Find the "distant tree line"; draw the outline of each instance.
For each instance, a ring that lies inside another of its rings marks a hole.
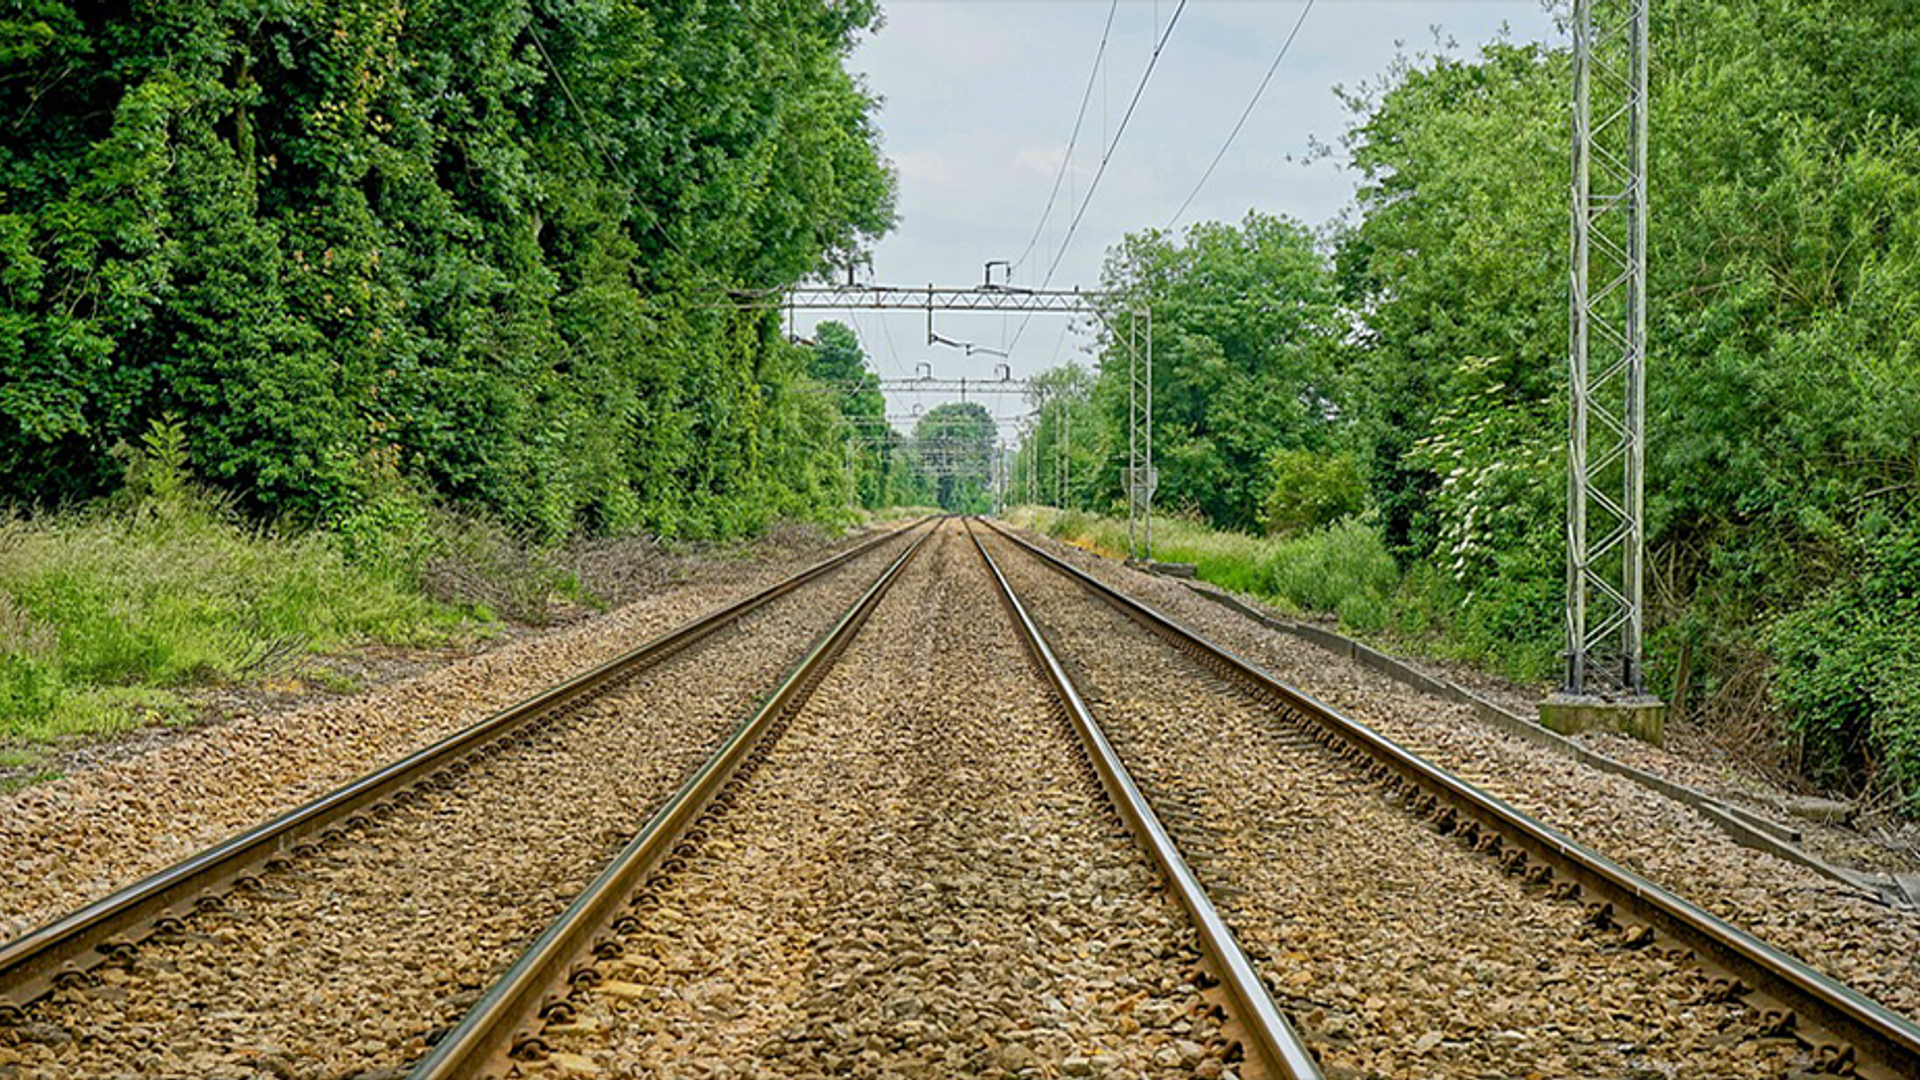
[[[1652,671],[1657,690],[1714,736],[1779,747],[1782,761],[1834,781],[1920,795],[1920,6],[1895,0],[1655,0],[1648,498]],[[1299,533],[1353,516],[1393,552],[1406,575],[1386,629],[1439,634],[1453,651],[1540,680],[1558,676],[1564,572],[1569,62],[1564,50],[1496,43],[1472,57],[1406,57],[1375,84],[1346,93],[1355,118],[1345,140],[1363,184],[1354,214],[1322,234],[1269,216],[1132,235],[1109,253],[1103,285],[1127,301],[1152,303],[1160,505],[1232,530]],[[1057,438],[1049,413],[1073,407],[1074,506],[1119,511],[1126,430],[1126,353],[1103,337],[1098,378],[1086,392],[1040,399],[1043,441]],[[1047,502],[1049,445],[1022,452]]]
[[[437,499],[483,511],[538,536],[645,529],[681,535],[740,533],[777,515],[821,516],[849,501],[832,398],[796,392],[809,362],[769,314],[716,304],[730,290],[774,289],[848,260],[892,224],[894,180],[877,147],[874,96],[844,68],[855,38],[879,24],[872,0],[506,0],[487,4],[349,0],[214,0],[192,3],[20,0],[0,17],[0,500],[53,505],[104,494],[122,482],[122,448],[167,415],[182,421],[194,470],[261,517],[351,523],[408,500]]]

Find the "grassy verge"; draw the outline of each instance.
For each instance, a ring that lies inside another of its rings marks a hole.
[[[351,563],[325,534],[285,535],[244,527],[216,509],[188,500],[118,509],[99,508],[0,521],[0,768],[30,772],[49,749],[63,743],[191,717],[185,688],[244,681],[274,672],[300,654],[366,642],[431,645],[477,629],[489,620],[486,612],[434,601],[400,572]]]
[[[536,542],[510,529],[436,506],[413,493],[397,476],[373,476],[359,505],[323,529],[265,528],[249,523],[190,478],[181,425],[162,419],[129,455],[127,482],[122,492],[90,506],[32,515],[0,511],[0,791],[48,777],[61,749],[144,727],[185,723],[204,711],[196,687],[267,682],[296,666],[302,656],[370,645],[435,646],[491,634],[502,620],[544,625],[559,612],[605,608],[603,594],[583,584],[583,571],[607,570],[604,596],[659,584],[630,568],[635,552],[657,560],[658,544],[643,537],[566,549]],[[354,689],[352,678],[322,672],[312,678],[332,690]]]
[[[506,528],[403,497],[377,500],[331,529],[270,529],[249,524],[185,481],[154,484],[147,476],[123,497],[56,513],[0,517],[0,792],[52,777],[62,750],[143,728],[189,723],[204,713],[197,690],[211,686],[272,683],[306,656],[375,644],[426,647],[469,641],[495,632],[503,619],[538,626],[566,609],[603,609],[607,603],[581,580],[592,561],[573,551],[536,544]],[[304,679],[337,692],[357,689],[352,679],[322,670]],[[611,550],[601,561],[632,561]]]
[[[1377,534],[1369,526],[1350,520],[1294,537],[1270,538],[1218,530],[1179,519],[1155,518],[1153,525],[1155,559],[1194,564],[1202,580],[1260,599],[1296,614],[1331,614],[1358,631],[1378,631],[1387,627],[1400,574]],[[1127,522],[1083,513],[1021,507],[1011,514],[1017,523],[1113,557],[1127,551]]]
[[[1201,579],[1301,617],[1335,617],[1345,631],[1405,653],[1485,666],[1518,683],[1536,682],[1553,669],[1555,643],[1496,640],[1461,613],[1469,611],[1450,579],[1418,565],[1403,574],[1373,527],[1353,518],[1310,532],[1284,537],[1263,537],[1217,530],[1187,520],[1154,518],[1154,555],[1157,560],[1193,563]],[[1127,552],[1127,522],[1080,512],[1023,506],[1008,514],[1015,523],[1113,558]]]

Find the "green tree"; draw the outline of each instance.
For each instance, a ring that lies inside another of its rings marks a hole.
[[[1268,453],[1265,463],[1267,491],[1262,510],[1262,524],[1269,533],[1288,534],[1305,532],[1358,514],[1366,507],[1366,484],[1353,456],[1345,452],[1318,453],[1281,446]]]
[[[1128,358],[1126,335],[1106,328],[1122,324],[1126,308],[1151,305],[1154,391],[1154,435],[1159,505],[1193,510],[1218,526],[1241,530],[1258,528],[1267,491],[1263,479],[1267,456],[1280,446],[1321,452],[1333,446],[1341,416],[1330,348],[1341,329],[1328,267],[1310,232],[1297,222],[1253,212],[1237,225],[1210,222],[1191,225],[1179,238],[1156,230],[1129,235],[1108,254],[1101,285],[1116,301],[1100,334],[1101,364],[1097,398],[1105,417],[1099,446],[1126,447]],[[1120,493],[1119,454],[1107,454],[1099,488]]]
[[[808,375],[834,393],[829,396],[839,411],[838,433],[846,457],[853,465],[856,498],[865,507],[876,508],[886,504],[886,482],[893,442],[886,418],[886,402],[879,390],[878,376],[872,371],[856,333],[841,322],[827,321],[816,327]]]
[[[913,440],[920,470],[932,480],[932,494],[937,505],[951,513],[983,513],[992,510],[992,465],[997,429],[992,416],[979,404],[971,402],[950,402],[931,409],[916,422]]]
[[[1071,362],[1030,377],[1026,398],[1036,417],[1009,480],[1015,493],[1024,499],[1031,473],[1032,487],[1040,501],[1066,508],[1080,508],[1097,504],[1096,485],[1105,473],[1110,434],[1104,428],[1104,417],[1093,407],[1094,372]]]
[[[1920,490],[1920,300],[1920,8],[1875,0],[1661,0],[1655,4],[1651,187],[1648,500],[1653,679],[1689,715],[1745,715],[1770,653],[1779,687],[1831,686],[1836,667],[1816,663],[1819,620],[1842,628],[1837,606],[1808,601],[1887,565],[1881,537],[1910,531]],[[1499,44],[1474,57],[1404,60],[1379,84],[1349,97],[1360,116],[1347,140],[1364,179],[1358,218],[1339,238],[1336,262],[1343,301],[1361,320],[1341,360],[1357,445],[1388,535],[1402,560],[1439,569],[1447,621],[1498,656],[1557,649],[1565,335],[1566,54]],[[1794,690],[1776,698],[1787,723],[1807,732],[1847,729],[1847,738],[1810,737],[1808,745],[1843,774],[1888,760],[1911,723],[1838,722],[1840,696]],[[1906,637],[1891,636],[1887,670],[1917,671]],[[1845,700],[1901,701],[1886,688]],[[1867,590],[1863,604],[1885,611],[1884,595]]]
[[[711,533],[748,528],[767,505],[830,514],[843,500],[813,481],[825,464],[786,471],[795,452],[841,467],[838,436],[789,423],[812,407],[779,399],[800,384],[772,314],[715,311],[721,291],[774,289],[847,261],[892,223],[893,178],[878,150],[874,97],[845,68],[850,48],[880,21],[871,1],[515,0],[489,5],[243,1],[120,8],[36,0],[0,13],[0,101],[10,126],[0,145],[0,454],[9,499],[44,503],[99,494],[120,482],[109,452],[167,412],[180,416],[201,474],[261,515],[340,521],[393,482],[490,512],[547,537],[576,529]]]

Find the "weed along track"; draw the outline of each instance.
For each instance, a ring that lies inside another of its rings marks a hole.
[[[523,1076],[1334,1078],[1920,1076],[1920,1027],[1701,912],[993,525],[949,519],[881,539],[633,654],[626,666],[552,692],[516,723],[405,777],[377,772],[309,821],[269,823],[252,857],[221,863],[221,848],[182,868],[4,947],[0,1079],[132,1075],[411,1080]]]
[[[689,772],[696,768],[788,666],[911,540],[896,535],[876,540],[656,641],[455,737],[0,949],[0,995],[7,999],[0,1049],[29,1076],[196,1075],[337,1077],[401,1066],[421,1055]]]

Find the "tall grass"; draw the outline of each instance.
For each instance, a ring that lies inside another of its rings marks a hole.
[[[270,671],[300,653],[359,642],[422,643],[442,640],[469,621],[459,609],[430,600],[401,572],[351,563],[326,534],[287,535],[245,526],[212,502],[187,490],[125,504],[0,520],[0,739],[17,759],[34,745],[185,717],[188,710],[181,688],[238,681]]]
[[[1191,521],[1155,517],[1153,531],[1156,560],[1193,563],[1201,580],[1262,600],[1297,615],[1335,616],[1345,629],[1423,655],[1477,664],[1519,683],[1541,683],[1558,668],[1558,641],[1551,632],[1515,636],[1510,628],[1527,618],[1536,623],[1552,615],[1558,583],[1547,574],[1516,572],[1510,584],[1476,604],[1452,578],[1421,562],[1401,571],[1374,527],[1353,517],[1309,533],[1286,537],[1260,537],[1214,529]],[[1116,558],[1127,553],[1127,522],[1080,512],[1024,507],[1012,511],[1011,520],[1065,541]]]
[[[1270,538],[1214,529],[1187,520],[1155,517],[1153,524],[1154,555],[1157,560],[1193,563],[1200,578],[1233,591],[1255,596],[1297,613],[1331,614],[1353,629],[1372,633],[1388,626],[1400,573],[1375,529],[1352,518],[1312,532],[1285,538]],[[1116,556],[1127,552],[1127,524],[1123,521],[1077,512],[1024,508],[1015,512],[1015,521],[1071,543]]]

